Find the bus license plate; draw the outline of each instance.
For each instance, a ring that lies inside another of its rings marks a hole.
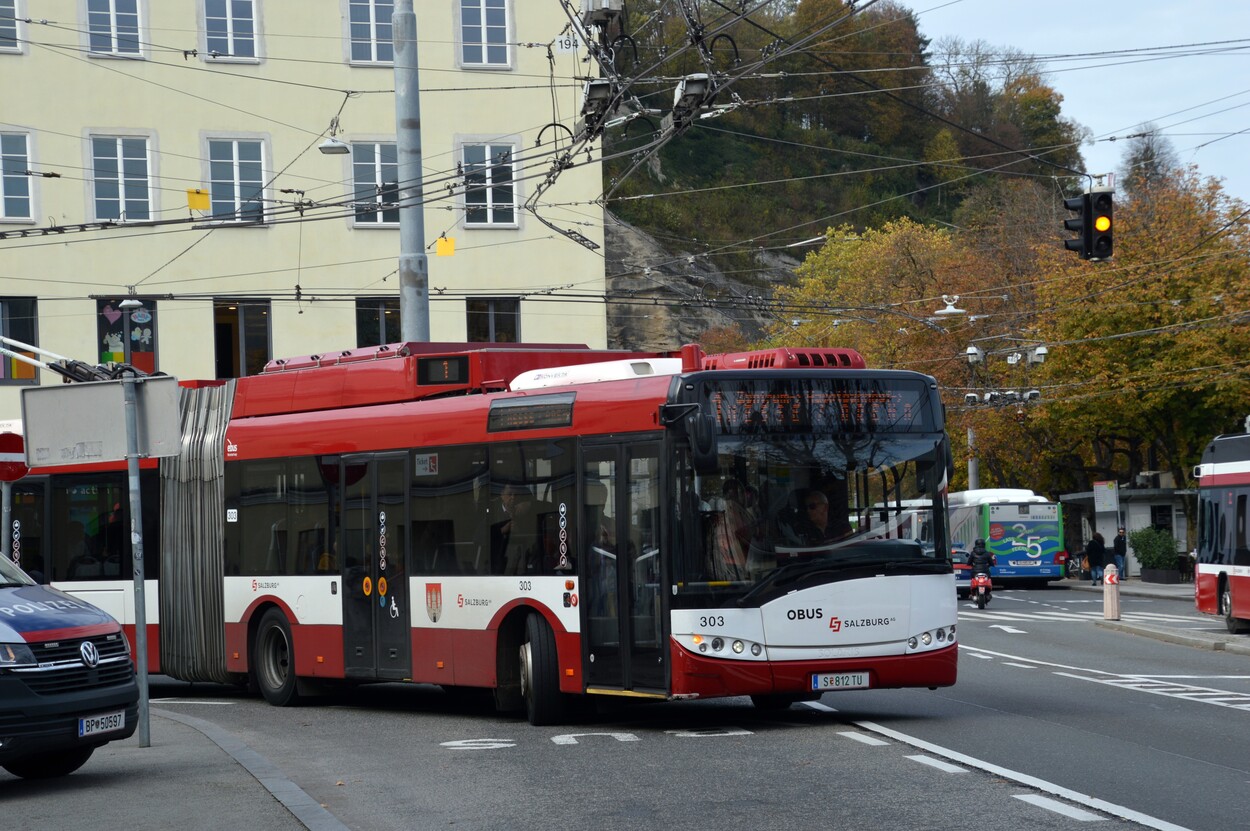
[[[853,672],[851,673],[835,673],[813,674],[812,679],[812,690],[819,691],[846,689],[861,689],[869,687],[869,676],[867,672]]]
[[[83,737],[116,731],[125,728],[125,715],[124,710],[112,713],[80,718],[78,722],[78,736]]]
[[[1012,560],[1009,564],[1013,567],[1029,567],[1038,565],[1037,561],[1027,560]]]

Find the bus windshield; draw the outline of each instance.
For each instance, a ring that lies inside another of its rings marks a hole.
[[[828,435],[769,433],[718,437],[716,470],[700,474],[679,454],[677,476],[678,501],[689,508],[679,513],[682,554],[674,562],[675,607],[768,600],[774,594],[792,590],[805,578],[827,582],[843,571],[848,578],[883,572],[919,573],[949,571],[944,518],[938,489],[945,476],[941,441],[931,435],[883,434]]]

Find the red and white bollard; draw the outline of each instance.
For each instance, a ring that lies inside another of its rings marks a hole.
[[[1109,565],[1105,567],[1103,579],[1104,595],[1104,620],[1120,620],[1119,574],[1116,565]]]

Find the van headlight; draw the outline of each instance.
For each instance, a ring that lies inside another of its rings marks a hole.
[[[36,660],[33,652],[26,643],[0,643],[0,670],[30,667],[36,666]]]

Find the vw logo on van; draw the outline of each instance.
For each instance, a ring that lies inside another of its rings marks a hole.
[[[96,668],[99,662],[99,653],[97,647],[93,642],[88,640],[83,642],[80,647],[80,655],[83,664],[89,668]]]

